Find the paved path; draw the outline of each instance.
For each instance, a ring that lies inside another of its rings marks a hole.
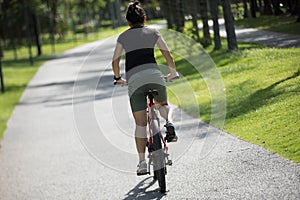
[[[178,143],[170,145],[174,160],[174,166],[170,167],[167,177],[168,195],[159,194],[157,185],[150,176],[137,177],[133,174],[137,163],[132,135],[133,123],[130,117],[126,88],[113,87],[111,75],[110,62],[116,38],[111,38],[96,42],[73,49],[45,63],[40,69],[28,86],[8,123],[8,127],[5,133],[0,152],[0,200],[24,199],[175,199],[300,199],[300,165],[273,154],[263,148],[238,139],[188,116],[180,110],[175,108],[177,130],[180,138]]]
[[[259,30],[252,28],[241,28],[237,26],[236,25],[235,29],[237,40],[241,42],[255,43],[271,47],[288,48],[294,47],[299,48],[300,48],[300,35],[285,34],[281,33],[267,31]],[[224,19],[219,19],[220,31],[220,36],[225,37],[226,37],[226,35],[225,24]],[[210,20],[208,25],[212,26],[213,22]],[[212,28],[211,29],[211,33],[213,33]],[[202,28],[202,25],[200,25],[200,28]]]

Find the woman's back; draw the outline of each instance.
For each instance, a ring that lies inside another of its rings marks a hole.
[[[133,68],[144,64],[152,63],[156,63],[156,61],[154,55],[154,47],[160,35],[160,34],[157,30],[147,27],[141,26],[137,26],[139,27],[133,27],[129,29],[124,32],[119,36],[118,41],[122,45],[125,50],[126,54],[126,70],[127,72]]]

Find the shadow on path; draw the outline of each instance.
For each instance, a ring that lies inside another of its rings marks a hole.
[[[132,190],[128,191],[128,192],[125,197],[124,200],[130,200],[137,199],[146,200],[153,199],[157,200],[162,199],[165,195],[166,194],[160,193],[158,188],[154,190],[147,191],[150,187],[157,183],[158,182],[154,181],[152,176],[146,178],[137,184]],[[150,180],[151,179],[153,180]]]

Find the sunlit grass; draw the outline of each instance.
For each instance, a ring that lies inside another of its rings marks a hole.
[[[268,31],[281,32],[283,33],[296,34],[300,35],[300,23],[296,22],[297,18],[297,16],[290,16],[282,15],[280,16],[260,16],[256,18],[252,18],[250,17],[248,18],[235,21],[235,25],[242,27],[251,28],[255,28]]]
[[[300,93],[300,48],[283,49],[273,48],[267,48],[259,45],[243,43],[239,43],[239,51],[229,51],[225,49],[227,46],[226,39],[222,39],[223,50],[214,51],[212,46],[206,49],[213,59],[221,74],[226,90],[227,112],[224,126],[222,129],[242,139],[262,146],[271,151],[294,161],[300,163],[300,103],[299,99]],[[211,116],[211,96],[203,79],[198,73],[194,73],[193,67],[178,55],[175,56],[178,71],[188,79],[195,92],[201,114],[197,117],[210,124]],[[300,30],[299,23],[295,23],[297,17],[275,16],[262,17],[262,16],[256,19],[248,19],[235,23],[240,26],[257,28],[271,31],[275,31],[294,34],[300,34]],[[173,102],[174,95],[172,93],[169,99]],[[185,93],[185,88],[181,87],[181,92]],[[187,108],[186,112],[191,112]],[[163,62],[162,57],[159,61]]]
[[[226,95],[227,109],[225,123],[222,129],[242,139],[262,146],[271,151],[294,161],[300,163],[300,105],[299,101],[300,91],[300,48],[287,49],[267,48],[262,46],[253,44],[239,43],[239,51],[229,51],[225,49],[214,51],[213,47],[209,47],[207,51],[213,59],[222,77],[226,90]],[[199,118],[210,124],[211,116],[211,95],[203,78],[200,74],[196,72],[194,67],[189,63],[178,55],[174,54],[175,59],[178,71],[187,79],[192,87],[197,98],[200,112]],[[179,99],[171,92],[169,98],[171,102],[178,105],[193,116],[195,113],[191,107],[182,104],[183,101],[190,102],[189,98],[183,100]],[[170,85],[171,90],[175,87],[178,93],[186,94],[186,87],[178,81]],[[158,60],[161,64],[164,60],[160,55]],[[226,48],[226,40],[222,39],[222,43]]]

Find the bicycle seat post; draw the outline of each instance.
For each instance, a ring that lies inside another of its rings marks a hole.
[[[156,90],[149,90],[147,93],[147,95],[150,101],[150,104],[151,106],[154,105],[154,95],[158,95],[158,91]]]

